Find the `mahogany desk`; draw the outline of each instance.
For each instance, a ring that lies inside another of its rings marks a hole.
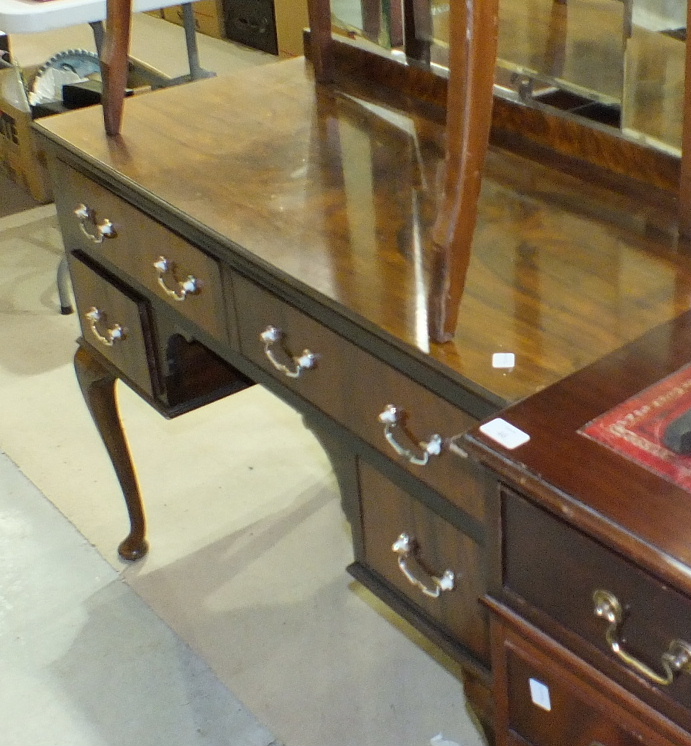
[[[477,429],[462,437],[462,445],[488,467],[493,478],[488,482],[488,604],[493,612],[493,658],[495,681],[497,746],[527,743],[546,746],[564,743],[620,745],[687,746],[691,741],[691,497],[688,485],[689,456],[674,460],[666,453],[657,460],[656,470],[642,465],[658,452],[656,439],[645,436],[660,430],[675,416],[675,400],[683,395],[691,354],[691,315],[689,311],[561,381],[503,411],[500,418],[528,436],[526,442],[510,448]],[[661,476],[672,464],[688,487]],[[646,427],[636,427],[636,421],[647,417]]]
[[[143,509],[113,395],[115,380],[120,378],[168,417],[257,382],[298,408],[323,443],[334,465],[353,530],[355,560],[350,572],[464,665],[468,697],[487,723],[492,719],[488,612],[477,602],[486,590],[485,473],[450,442],[482,418],[559,380],[687,309],[691,290],[691,259],[673,237],[672,220],[660,209],[495,150],[488,157],[472,258],[456,338],[443,346],[430,343],[427,328],[427,295],[430,282],[429,230],[437,208],[437,175],[443,153],[443,111],[395,92],[342,79],[337,87],[315,86],[308,64],[301,58],[266,66],[241,76],[205,80],[127,100],[121,137],[106,138],[98,107],[36,122],[51,156],[56,200],[82,326],[75,366],[82,388],[123,486],[133,527],[119,551],[132,560],[146,552]],[[515,354],[513,367],[494,367],[494,353]]]

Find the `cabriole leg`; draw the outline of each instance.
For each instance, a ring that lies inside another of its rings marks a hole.
[[[146,526],[143,505],[136,476],[118,411],[115,389],[117,378],[86,349],[80,346],[76,352],[74,362],[76,375],[85,401],[107,450],[123,492],[130,520],[130,533],[118,547],[119,554],[123,559],[133,561],[142,557],[148,552],[148,545],[145,538]]]

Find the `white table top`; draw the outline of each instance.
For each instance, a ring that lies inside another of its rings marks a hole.
[[[106,20],[106,0],[0,0],[0,30],[6,34],[21,33],[34,33],[92,22]],[[133,0],[132,12],[142,12],[179,4],[181,0]]]

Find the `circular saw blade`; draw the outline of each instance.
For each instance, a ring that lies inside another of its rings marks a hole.
[[[59,52],[41,65],[33,79],[29,93],[29,104],[34,105],[62,100],[62,85],[82,81],[100,75],[100,64],[98,56],[93,52],[81,49],[72,49]]]

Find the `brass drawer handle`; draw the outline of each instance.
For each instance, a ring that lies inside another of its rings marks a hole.
[[[188,295],[192,295],[200,292],[201,284],[199,280],[190,274],[183,281],[178,281],[174,275],[174,264],[164,256],[160,256],[153,264],[157,272],[158,283],[168,296],[177,301],[184,301]],[[166,283],[166,274],[171,273],[177,285],[175,288],[170,288]]]
[[[399,443],[396,439],[394,431],[396,427],[403,424],[406,417],[404,410],[389,403],[378,417],[379,421],[384,424],[384,434],[386,439],[398,455],[402,456],[411,464],[422,466],[426,465],[432,456],[440,455],[443,445],[443,438],[437,434],[433,434],[428,442],[419,442],[418,444],[423,454],[417,455]]]
[[[455,576],[452,570],[446,569],[440,578],[433,575],[429,576],[434,586],[430,587],[416,577],[407,566],[407,561],[411,554],[415,551],[417,544],[414,538],[405,532],[400,534],[392,546],[392,550],[398,555],[398,565],[401,571],[410,583],[421,590],[426,596],[433,598],[438,598],[442,592],[453,590],[455,586]]]
[[[309,350],[305,349],[299,357],[292,357],[292,367],[287,366],[278,360],[272,348],[274,344],[278,343],[283,339],[284,335],[283,331],[269,324],[260,335],[260,339],[264,346],[264,353],[275,369],[282,373],[287,377],[292,378],[297,378],[301,376],[303,372],[315,368],[320,355]]]
[[[85,318],[91,331],[97,340],[102,344],[109,347],[113,347],[116,342],[124,340],[127,335],[127,331],[120,324],[116,324],[105,330],[105,333],[101,333],[98,328],[98,324],[105,320],[105,314],[95,307],[91,307],[85,314]]]
[[[81,232],[92,242],[98,245],[102,244],[105,239],[117,237],[117,232],[112,222],[106,218],[96,223],[96,218],[95,211],[84,204],[80,202],[74,210],[74,214],[78,219]],[[92,226],[94,232],[89,231],[88,226]]]
[[[607,590],[598,589],[593,593],[594,609],[595,615],[607,621],[606,640],[613,653],[638,673],[658,685],[667,686],[673,682],[677,674],[682,672],[691,673],[691,645],[681,640],[673,640],[669,645],[667,651],[661,654],[661,664],[664,671],[664,675],[659,674],[644,663],[625,651],[623,647],[623,638],[619,632],[624,620],[624,611],[618,599]]]

